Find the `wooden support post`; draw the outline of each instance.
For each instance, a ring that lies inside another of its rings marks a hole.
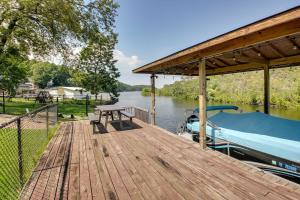
[[[150,111],[151,119],[151,124],[154,125],[156,124],[155,119],[155,80],[156,76],[157,75],[153,74],[151,76],[151,113]]]
[[[202,59],[199,63],[199,142],[202,149],[205,149],[206,147],[206,72],[205,59]]]
[[[269,112],[270,106],[270,78],[269,69],[269,65],[265,65],[264,70],[264,112],[265,114],[269,114],[270,110]]]

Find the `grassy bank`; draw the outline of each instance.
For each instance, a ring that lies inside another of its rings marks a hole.
[[[256,72],[251,72],[214,76],[210,76],[207,82],[207,92],[208,100],[213,102],[228,103],[250,104],[261,105],[263,102],[263,71],[258,71]],[[296,67],[292,68],[289,68],[270,70],[271,84],[270,92],[271,96],[270,100],[272,105],[281,108],[293,108],[300,109],[300,67]],[[166,85],[161,89],[157,89],[157,94],[163,96],[171,96],[177,98],[196,100],[198,97],[199,86],[197,77],[193,79],[186,79],[173,83],[175,84]],[[141,95],[150,95],[150,89],[148,88],[144,88]]]
[[[31,111],[36,109],[40,107],[40,104],[35,102],[34,100],[28,100],[20,98],[13,98],[9,101],[5,101],[5,112],[6,114],[17,115],[21,115],[26,113],[26,108],[28,108],[30,112]],[[85,116],[86,110],[86,100],[65,99],[64,101],[59,101],[58,103],[58,107],[59,113],[64,114],[62,115],[68,116],[72,114],[76,116],[83,117]],[[104,101],[101,102],[100,100],[96,101],[95,100],[91,100],[90,99],[88,108],[90,112],[93,109],[94,105],[99,105],[105,103]],[[3,110],[1,106],[0,109],[0,113],[3,113]]]
[[[12,127],[7,127],[9,128],[0,129],[0,183],[3,187],[0,187],[0,199],[17,199],[19,194],[23,187],[20,181],[19,176],[18,144],[17,133],[17,129]],[[49,129],[49,133],[47,134],[45,129],[22,129],[22,151],[23,163],[24,183],[28,180],[31,175],[33,170],[46,147],[48,143],[52,137],[59,126],[59,124]]]

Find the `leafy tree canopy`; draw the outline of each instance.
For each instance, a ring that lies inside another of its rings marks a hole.
[[[113,29],[118,6],[113,0],[42,0],[0,0],[0,48],[1,66],[10,69],[9,75],[14,77],[13,83],[2,84],[4,89],[14,88],[22,80],[25,73],[21,73],[23,69],[19,63],[33,56],[37,59],[41,59],[56,55],[62,57],[65,64],[74,65],[81,63],[87,66],[88,61],[90,66],[94,64],[99,65],[100,62],[95,63],[92,59],[97,57],[98,61],[101,60],[101,66],[105,73],[98,77],[97,83],[102,84],[101,88],[107,90],[114,91],[114,81],[118,74],[111,56],[112,50],[116,42],[116,35]],[[42,88],[46,86],[49,80],[52,80],[54,86],[60,84],[66,80],[69,75],[63,71],[67,69],[60,68],[50,73],[49,69],[55,67],[44,62],[45,66],[40,65],[33,70],[33,76],[36,83]],[[95,77],[91,74],[86,74],[91,70],[84,70],[84,76],[80,76],[81,81],[84,77],[89,76],[84,83]],[[83,49],[79,59],[73,52],[76,48]],[[89,84],[84,84],[89,88],[93,88],[93,91],[99,91],[100,86],[89,86]],[[7,72],[1,71],[1,82],[4,82]],[[10,54],[13,47],[21,58],[17,58],[15,54]],[[104,63],[108,65],[103,67]],[[96,70],[97,74],[101,72]],[[112,85],[108,85],[111,81]],[[54,75],[56,71],[58,74]]]
[[[84,46],[89,42],[93,42],[98,35],[107,35],[112,33],[116,14],[116,10],[118,6],[113,0],[92,0],[88,1],[80,0],[19,0],[0,0],[0,55],[12,45],[16,45],[23,55],[35,54],[39,56],[57,53],[61,53],[64,57],[69,56],[71,48],[77,45]]]
[[[239,73],[233,74],[210,76],[210,81],[207,81],[207,96],[209,101],[214,102],[235,104],[236,103],[246,104],[263,105],[263,83],[264,77],[263,71],[259,71],[255,72]],[[271,97],[270,99],[271,105],[283,108],[294,108],[300,109],[300,67],[292,67],[288,68],[274,69],[270,70],[271,84]],[[168,96],[172,96],[177,98],[194,100],[198,99],[199,91],[199,81],[197,77],[192,79],[184,79],[180,81],[176,81],[175,83],[167,85],[157,91],[157,95]],[[142,92],[143,95],[150,95],[150,90],[146,87]]]
[[[141,91],[145,88],[150,87],[149,85],[130,85],[120,82],[118,82],[118,90],[119,92],[128,91]]]
[[[118,70],[115,65],[116,61],[113,58],[113,51],[115,44],[117,40],[115,35],[102,36],[98,35],[97,37],[98,43],[90,43],[81,51],[80,56],[80,61],[78,68],[84,75],[81,82],[83,87],[91,91],[92,94],[97,94],[102,91],[107,92],[113,97],[118,97],[117,89],[118,87],[118,83],[116,79],[120,76]]]
[[[16,91],[17,85],[21,83],[21,81],[25,80],[27,75],[28,68],[24,59],[21,55],[20,57],[19,51],[15,48],[11,47],[10,46],[5,53],[0,54],[0,88],[7,91],[9,95],[14,95]]]
[[[31,65],[32,81],[40,88],[45,88],[48,86],[54,86],[52,87],[59,86],[70,86],[71,84],[71,75],[72,73],[70,69],[64,66],[56,65],[52,63],[44,62],[36,62]]]

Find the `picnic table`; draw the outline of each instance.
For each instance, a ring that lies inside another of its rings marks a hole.
[[[117,105],[100,105],[102,106],[97,106],[95,110],[98,111],[99,111],[99,122],[101,123],[102,114],[103,115],[105,115],[105,125],[104,125],[107,130],[108,119],[108,116],[111,116],[112,121],[119,121],[121,130],[123,127],[122,119],[121,114],[122,111],[125,111],[125,108]],[[114,120],[114,115],[113,117],[114,112],[117,112],[119,120]]]

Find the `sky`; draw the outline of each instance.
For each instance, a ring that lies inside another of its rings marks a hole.
[[[180,50],[211,38],[248,24],[269,16],[296,6],[300,4],[300,0],[216,0],[117,0],[120,6],[118,10],[118,16],[116,19],[116,31],[118,34],[118,43],[114,53],[115,57],[118,61],[117,66],[121,74],[120,81],[131,85],[145,84],[150,85],[150,75],[137,74],[133,74],[131,70]],[[177,76],[160,76],[156,81],[156,87],[161,87],[165,84],[169,84],[181,78]]]

